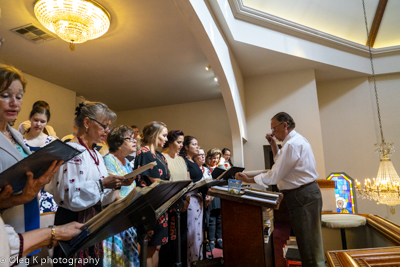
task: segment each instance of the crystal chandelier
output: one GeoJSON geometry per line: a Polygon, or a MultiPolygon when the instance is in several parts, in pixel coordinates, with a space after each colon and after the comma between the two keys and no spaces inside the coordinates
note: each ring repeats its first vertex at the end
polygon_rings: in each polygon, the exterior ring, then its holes
{"type": "Polygon", "coordinates": [[[394,206],[400,203],[400,179],[391,161],[390,157],[395,150],[393,143],[386,143],[383,135],[377,91],[374,68],[372,59],[372,55],[366,14],[364,0],[362,0],[363,6],[365,23],[366,27],[369,51],[375,95],[381,138],[381,143],[375,144],[376,150],[380,157],[380,162],[377,177],[372,180],[368,179],[365,180],[365,188],[362,190],[360,182],[356,181],[357,191],[364,199],[374,200],[379,204],[384,204],[391,206],[390,210],[393,215],[395,212],[394,206]]]}
{"type": "Polygon", "coordinates": [[[34,12],[37,18],[47,29],[56,34],[62,39],[70,43],[71,50],[74,50],[74,43],[82,43],[92,39],[98,38],[107,32],[110,26],[110,15],[106,9],[96,2],[89,0],[38,0],[34,7],[34,12]]]}

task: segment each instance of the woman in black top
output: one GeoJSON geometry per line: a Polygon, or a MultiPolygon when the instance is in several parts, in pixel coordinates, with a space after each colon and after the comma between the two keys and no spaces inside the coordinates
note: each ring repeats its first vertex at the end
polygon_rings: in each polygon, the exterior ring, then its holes
{"type": "MultiPolygon", "coordinates": [[[[187,262],[188,266],[191,266],[191,263],[195,261],[201,260],[202,254],[201,250],[201,246],[203,239],[202,226],[203,226],[202,222],[203,214],[202,199],[200,195],[191,195],[189,206],[187,212],[187,244],[188,242],[187,251],[187,262]]],[[[181,149],[180,154],[184,158],[187,165],[191,180],[195,182],[201,181],[203,174],[197,163],[194,162],[193,157],[199,153],[199,148],[197,140],[192,136],[185,136],[183,144],[183,148],[181,149]]]]}
{"type": "MultiPolygon", "coordinates": [[[[143,133],[141,136],[141,141],[142,147],[137,153],[135,161],[135,169],[139,168],[151,162],[156,162],[157,166],[145,171],[136,177],[136,184],[141,187],[148,186],[158,180],[170,180],[170,173],[168,167],[167,161],[165,158],[156,148],[161,148],[168,141],[167,137],[168,131],[164,123],[158,121],[154,121],[147,124],[143,129],[143,133]]],[[[166,212],[158,219],[158,223],[152,230],[148,232],[147,265],[148,266],[158,266],[158,252],[161,246],[168,243],[168,216],[166,212]]]]}

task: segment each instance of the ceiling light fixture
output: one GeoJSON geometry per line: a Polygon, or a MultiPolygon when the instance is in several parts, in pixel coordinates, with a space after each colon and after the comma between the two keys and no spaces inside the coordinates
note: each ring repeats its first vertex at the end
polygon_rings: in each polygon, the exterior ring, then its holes
{"type": "Polygon", "coordinates": [[[210,68],[211,70],[211,65],[208,65],[204,68],[208,71],[210,68]]]}
{"type": "Polygon", "coordinates": [[[216,77],[215,76],[214,81],[218,82],[218,78],[216,77]]]}
{"type": "Polygon", "coordinates": [[[364,0],[362,0],[367,36],[372,74],[373,79],[379,126],[380,127],[381,143],[375,144],[376,150],[375,150],[380,156],[380,162],[377,177],[373,179],[372,184],[370,179],[365,179],[365,189],[361,188],[360,182],[356,181],[358,193],[365,199],[374,200],[379,204],[385,204],[391,207],[390,211],[393,215],[395,212],[394,206],[400,203],[400,179],[391,161],[390,157],[395,150],[393,143],[386,143],[383,134],[377,90],[371,48],[364,0]]]}
{"type": "Polygon", "coordinates": [[[90,0],[38,0],[34,7],[34,12],[37,18],[47,29],[56,34],[62,39],[70,43],[70,49],[73,51],[75,47],[74,43],[82,43],[92,39],[98,38],[107,32],[110,26],[110,15],[106,9],[94,1],[90,0]]]}

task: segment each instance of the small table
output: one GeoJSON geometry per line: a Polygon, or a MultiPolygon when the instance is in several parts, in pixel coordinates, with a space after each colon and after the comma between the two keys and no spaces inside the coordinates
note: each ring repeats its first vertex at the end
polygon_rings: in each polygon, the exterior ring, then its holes
{"type": "Polygon", "coordinates": [[[345,232],[345,228],[352,228],[361,226],[366,225],[366,218],[362,216],[351,214],[323,214],[322,217],[321,222],[322,220],[322,226],[329,228],[340,228],[341,234],[342,243],[342,247],[344,250],[348,248],[347,247],[345,232]]]}

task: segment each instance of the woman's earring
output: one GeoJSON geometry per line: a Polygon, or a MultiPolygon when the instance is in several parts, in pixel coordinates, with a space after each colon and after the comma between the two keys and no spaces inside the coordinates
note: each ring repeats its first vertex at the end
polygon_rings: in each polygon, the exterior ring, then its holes
{"type": "Polygon", "coordinates": [[[88,127],[86,127],[86,134],[88,134],[88,127]]]}

